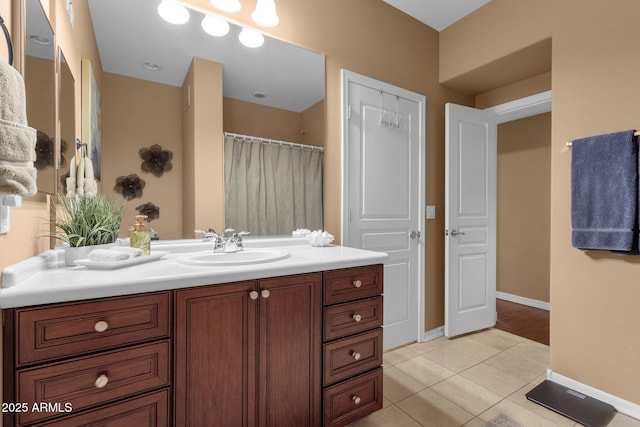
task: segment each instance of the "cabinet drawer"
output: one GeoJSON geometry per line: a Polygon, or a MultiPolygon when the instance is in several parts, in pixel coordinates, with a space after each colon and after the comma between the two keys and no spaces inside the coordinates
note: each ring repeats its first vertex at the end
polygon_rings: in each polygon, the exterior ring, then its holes
{"type": "Polygon", "coordinates": [[[328,271],[325,275],[324,304],[328,305],[378,295],[383,293],[383,265],[375,265],[328,271]]]}
{"type": "Polygon", "coordinates": [[[378,327],[382,326],[383,320],[383,298],[380,296],[363,300],[336,305],[324,308],[324,340],[326,341],[347,336],[378,327]]]}
{"type": "Polygon", "coordinates": [[[382,364],[382,355],[383,351],[382,342],[382,327],[378,329],[351,337],[331,342],[324,345],[324,386],[329,385],[377,367],[382,364]]]}
{"type": "Polygon", "coordinates": [[[77,427],[101,426],[112,427],[128,427],[132,426],[141,427],[167,427],[170,425],[169,420],[169,394],[167,389],[157,392],[85,412],[77,415],[73,415],[56,420],[43,424],[39,424],[38,427],[68,427],[72,426],[77,427]]]}
{"type": "Polygon", "coordinates": [[[344,426],[369,414],[383,407],[383,374],[382,367],[374,371],[354,378],[326,389],[324,392],[324,427],[337,427],[344,426]]]}
{"type": "Polygon", "coordinates": [[[59,304],[37,308],[16,310],[16,330],[17,364],[21,366],[26,364],[116,347],[122,345],[142,342],[151,339],[169,337],[170,319],[169,313],[170,301],[169,291],[138,296],[119,297],[83,303],[59,304]]]}
{"type": "MultiPolygon", "coordinates": [[[[28,402],[30,409],[34,403],[69,404],[75,411],[153,389],[169,385],[170,358],[169,340],[163,341],[66,361],[18,371],[17,378],[17,402],[28,402]]],[[[60,415],[56,413],[31,411],[19,414],[19,424],[24,424],[60,415]]]]}

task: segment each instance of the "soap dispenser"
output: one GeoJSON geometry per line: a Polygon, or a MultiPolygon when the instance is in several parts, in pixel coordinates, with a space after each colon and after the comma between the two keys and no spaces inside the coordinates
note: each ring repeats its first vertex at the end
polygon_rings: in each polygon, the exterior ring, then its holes
{"type": "Polygon", "coordinates": [[[146,230],[144,220],[148,217],[145,215],[136,215],[136,221],[134,227],[130,231],[130,246],[132,247],[141,249],[143,251],[143,255],[150,255],[150,245],[151,237],[149,231],[146,230]]]}

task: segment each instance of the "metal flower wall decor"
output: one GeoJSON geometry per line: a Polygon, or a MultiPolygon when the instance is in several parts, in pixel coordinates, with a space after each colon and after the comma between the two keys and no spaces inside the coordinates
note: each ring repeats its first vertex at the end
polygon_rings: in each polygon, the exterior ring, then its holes
{"type": "MultiPolygon", "coordinates": [[[[36,159],[34,163],[36,169],[40,170],[50,166],[54,167],[55,145],[54,138],[49,137],[45,132],[38,130],[35,150],[36,152],[36,159]]],[[[65,161],[64,153],[65,153],[67,144],[65,140],[61,140],[60,155],[59,165],[64,167],[65,161]]]]}
{"type": "Polygon", "coordinates": [[[173,156],[172,152],[168,150],[163,150],[161,146],[156,143],[148,148],[141,148],[139,151],[140,156],[143,160],[141,167],[144,172],[149,172],[158,177],[162,176],[166,172],[170,171],[172,169],[172,165],[171,161],[173,156]]]}
{"type": "Polygon", "coordinates": [[[120,194],[128,200],[142,197],[143,192],[146,182],[142,179],[136,174],[131,174],[127,176],[119,176],[116,180],[116,184],[113,190],[120,194]]]}
{"type": "Polygon", "coordinates": [[[151,202],[148,202],[138,206],[135,208],[138,213],[142,215],[147,215],[147,221],[151,221],[159,218],[160,214],[160,208],[151,202]]]}

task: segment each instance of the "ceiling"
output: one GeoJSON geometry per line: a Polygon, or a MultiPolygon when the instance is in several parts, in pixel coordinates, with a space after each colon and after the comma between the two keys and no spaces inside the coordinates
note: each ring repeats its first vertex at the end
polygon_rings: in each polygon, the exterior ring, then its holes
{"type": "Polygon", "coordinates": [[[112,73],[174,86],[181,86],[194,56],[222,63],[224,96],[296,112],[304,111],[324,98],[324,59],[321,55],[266,36],[264,45],[254,49],[243,46],[238,41],[239,27],[231,24],[231,31],[225,37],[212,37],[205,33],[200,26],[204,14],[191,9],[189,21],[183,25],[174,25],[163,20],[156,11],[161,0],[88,0],[89,7],[103,70],[112,73]],[[157,65],[159,69],[154,71],[144,67],[144,63],[157,65]],[[255,97],[255,92],[267,95],[262,98],[255,97]]]}
{"type": "Polygon", "coordinates": [[[382,0],[390,5],[402,11],[438,31],[441,31],[489,2],[491,0],[382,0]]]}

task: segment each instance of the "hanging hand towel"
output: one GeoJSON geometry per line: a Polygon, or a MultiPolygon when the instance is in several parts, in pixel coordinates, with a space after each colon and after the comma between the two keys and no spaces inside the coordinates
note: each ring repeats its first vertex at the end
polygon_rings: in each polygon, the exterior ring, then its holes
{"type": "Polygon", "coordinates": [[[581,249],[596,249],[620,251],[632,251],[634,241],[634,229],[638,212],[638,150],[634,138],[634,130],[580,139],[572,141],[571,183],[571,201],[572,243],[574,247],[581,249]]]}
{"type": "Polygon", "coordinates": [[[76,196],[76,159],[73,155],[70,162],[70,170],[69,172],[70,176],[66,180],[66,197],[76,196]]]}
{"type": "Polygon", "coordinates": [[[36,176],[36,170],[33,163],[36,158],[35,148],[37,137],[36,130],[27,126],[25,102],[25,95],[24,82],[21,75],[12,67],[4,61],[0,61],[0,194],[12,194],[24,196],[34,195],[37,191],[36,176]]]}
{"type": "Polygon", "coordinates": [[[84,157],[80,157],[76,172],[76,194],[81,196],[84,195],[84,185],[85,177],[84,179],[85,168],[85,164],[86,160],[84,157]]]}
{"type": "Polygon", "coordinates": [[[94,176],[92,160],[86,157],[84,164],[84,191],[85,195],[92,196],[97,194],[97,183],[94,176]]]}

